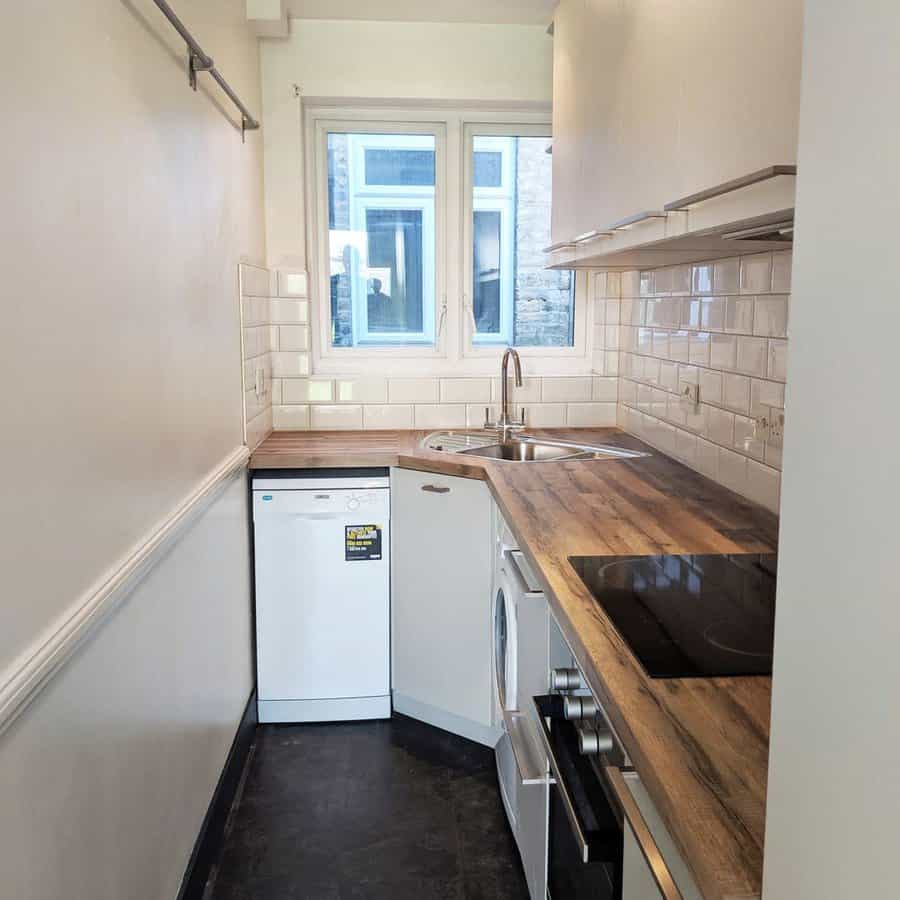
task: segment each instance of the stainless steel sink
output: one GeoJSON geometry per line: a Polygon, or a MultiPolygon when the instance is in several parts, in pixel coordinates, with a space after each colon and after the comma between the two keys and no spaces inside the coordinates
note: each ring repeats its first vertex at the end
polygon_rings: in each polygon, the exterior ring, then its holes
{"type": "Polygon", "coordinates": [[[486,430],[480,431],[455,432],[451,431],[438,432],[428,435],[422,443],[426,449],[510,462],[530,462],[601,459],[629,459],[649,456],[648,453],[606,445],[589,445],[563,440],[556,441],[536,438],[523,433],[517,434],[503,442],[499,433],[486,430]]]}

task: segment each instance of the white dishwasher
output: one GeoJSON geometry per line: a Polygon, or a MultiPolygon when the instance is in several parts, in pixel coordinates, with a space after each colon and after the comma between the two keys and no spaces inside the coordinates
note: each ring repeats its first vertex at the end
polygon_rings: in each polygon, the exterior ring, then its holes
{"type": "Polygon", "coordinates": [[[255,561],[258,708],[259,722],[302,722],[389,718],[391,713],[390,688],[390,495],[388,474],[321,477],[309,470],[284,477],[258,473],[252,480],[255,561]]]}

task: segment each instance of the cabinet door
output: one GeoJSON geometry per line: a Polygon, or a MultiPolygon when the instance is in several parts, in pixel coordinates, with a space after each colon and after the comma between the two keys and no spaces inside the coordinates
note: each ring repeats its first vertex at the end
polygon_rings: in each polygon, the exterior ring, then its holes
{"type": "Polygon", "coordinates": [[[392,561],[393,685],[395,710],[492,746],[496,736],[492,724],[491,665],[491,500],[486,484],[477,480],[396,469],[392,471],[392,561]]]}
{"type": "Polygon", "coordinates": [[[773,165],[797,162],[803,0],[691,0],[678,6],[680,20],[677,35],[680,65],[678,141],[670,147],[679,156],[678,183],[672,185],[663,203],[773,165]]]}

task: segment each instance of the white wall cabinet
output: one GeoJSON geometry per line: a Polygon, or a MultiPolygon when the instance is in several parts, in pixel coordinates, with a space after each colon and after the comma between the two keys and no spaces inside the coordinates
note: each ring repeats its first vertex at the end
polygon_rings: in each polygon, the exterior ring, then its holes
{"type": "Polygon", "coordinates": [[[492,722],[491,674],[491,580],[492,568],[491,499],[486,484],[477,480],[393,468],[391,475],[392,505],[392,681],[394,710],[493,747],[499,735],[492,722]]]}
{"type": "MultiPolygon", "coordinates": [[[[795,164],[799,105],[802,0],[685,0],[561,0],[554,21],[553,243],[564,242],[642,212],[661,210],[666,203],[770,166],[795,164]]],[[[647,243],[687,230],[711,227],[717,220],[737,221],[784,203],[793,206],[793,178],[784,176],[770,183],[742,189],[729,198],[692,207],[686,222],[675,216],[667,231],[658,219],[617,234],[617,245],[647,243]]]]}

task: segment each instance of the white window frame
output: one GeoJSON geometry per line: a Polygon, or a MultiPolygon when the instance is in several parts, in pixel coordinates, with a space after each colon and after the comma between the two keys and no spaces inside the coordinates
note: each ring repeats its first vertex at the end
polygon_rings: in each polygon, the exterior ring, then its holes
{"type": "MultiPolygon", "coordinates": [[[[464,280],[463,301],[466,314],[464,325],[462,354],[464,358],[477,359],[497,356],[497,344],[484,344],[476,332],[472,294],[474,274],[474,211],[481,208],[479,194],[483,189],[474,187],[474,137],[546,137],[549,141],[551,133],[549,124],[505,123],[499,122],[487,123],[466,121],[463,128],[463,276],[464,280]]],[[[587,277],[576,272],[573,345],[558,347],[516,347],[520,356],[537,360],[553,360],[558,369],[560,361],[589,359],[591,324],[588,320],[587,277]]],[[[507,340],[512,340],[512,286],[506,286],[507,297],[503,296],[501,282],[501,306],[506,306],[506,315],[509,320],[507,340]]],[[[501,254],[503,261],[507,255],[501,254]]]]}
{"type": "MultiPolygon", "coordinates": [[[[309,274],[313,374],[421,376],[495,375],[505,345],[472,346],[472,313],[467,307],[472,281],[472,135],[548,136],[550,116],[547,104],[523,104],[510,111],[488,104],[463,107],[456,103],[370,101],[305,98],[303,120],[307,262],[309,274]],[[435,344],[333,347],[330,340],[330,296],[328,246],[327,135],[329,131],[365,134],[429,134],[435,137],[435,344]]],[[[589,297],[589,272],[575,272],[575,345],[568,347],[522,347],[517,349],[527,364],[527,375],[586,374],[592,373],[593,305],[589,297]]]]}
{"type": "MultiPolygon", "coordinates": [[[[515,260],[515,223],[514,192],[511,184],[514,172],[511,150],[513,145],[509,137],[479,136],[484,138],[485,151],[501,153],[501,186],[497,188],[489,187],[475,187],[474,182],[474,145],[472,157],[472,212],[471,216],[472,244],[471,251],[472,267],[471,289],[474,293],[474,216],[476,212],[491,211],[500,213],[500,261],[501,271],[513,271],[515,260]]],[[[500,326],[497,332],[478,332],[473,329],[473,340],[486,346],[495,346],[501,343],[510,344],[513,338],[513,322],[514,287],[510,281],[500,279],[500,326]]],[[[466,308],[474,318],[474,296],[464,298],[466,308]]]]}
{"type": "Polygon", "coordinates": [[[355,265],[352,277],[352,331],[356,348],[385,345],[420,345],[429,348],[435,345],[435,302],[427,303],[428,297],[436,298],[435,260],[437,243],[436,220],[436,186],[372,185],[366,181],[365,150],[378,148],[397,149],[431,149],[432,135],[405,134],[400,142],[397,135],[369,133],[350,135],[349,197],[351,229],[362,233],[366,232],[366,214],[370,208],[385,209],[414,209],[422,213],[423,247],[423,294],[426,300],[423,306],[423,326],[421,332],[370,332],[368,326],[367,273],[361,273],[355,265]]]}

